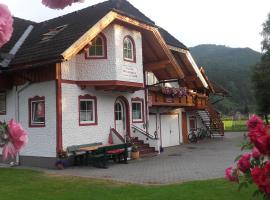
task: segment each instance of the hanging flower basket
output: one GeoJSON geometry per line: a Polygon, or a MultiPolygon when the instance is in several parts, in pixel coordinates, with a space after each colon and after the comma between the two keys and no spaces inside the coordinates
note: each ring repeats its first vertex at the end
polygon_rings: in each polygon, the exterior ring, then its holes
{"type": "Polygon", "coordinates": [[[4,122],[0,122],[0,147],[2,148],[2,152],[3,160],[5,160],[9,158],[14,158],[21,150],[26,144],[28,141],[28,136],[27,132],[23,129],[21,125],[14,120],[13,119],[8,122],[9,123],[4,122]]]}
{"type": "Polygon", "coordinates": [[[188,95],[188,91],[186,87],[175,88],[171,87],[162,87],[161,90],[162,94],[163,94],[168,97],[178,97],[180,98],[188,95]]]}

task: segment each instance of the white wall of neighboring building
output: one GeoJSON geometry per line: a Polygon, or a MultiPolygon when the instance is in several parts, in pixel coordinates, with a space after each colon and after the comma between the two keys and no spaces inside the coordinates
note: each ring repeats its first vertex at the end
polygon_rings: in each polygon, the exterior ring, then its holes
{"type": "Polygon", "coordinates": [[[142,38],[140,32],[133,30],[128,29],[122,26],[116,24],[112,24],[105,29],[102,33],[105,35],[107,42],[107,59],[85,59],[85,54],[83,53],[77,55],[72,59],[61,64],[62,66],[62,79],[68,80],[89,81],[108,81],[112,80],[125,81],[139,83],[143,83],[143,73],[142,50],[142,38]],[[136,63],[124,61],[123,56],[123,41],[125,36],[130,35],[134,40],[136,48],[136,63]]]}
{"type": "MultiPolygon", "coordinates": [[[[28,144],[23,148],[20,154],[22,156],[52,157],[56,157],[56,88],[55,81],[46,81],[48,82],[35,83],[31,84],[24,89],[19,95],[19,121],[24,129],[28,132],[29,140],[28,144]],[[45,96],[45,119],[46,123],[45,127],[35,128],[29,128],[29,108],[28,103],[28,99],[36,96],[45,96]]],[[[0,121],[9,121],[11,118],[15,119],[15,106],[16,92],[15,87],[11,90],[7,91],[7,115],[0,115],[0,121]]],[[[24,86],[20,86],[19,89],[24,86]]]]}
{"type": "MultiPolygon", "coordinates": [[[[63,148],[73,145],[85,144],[98,142],[107,143],[110,129],[115,127],[114,122],[114,105],[116,98],[120,96],[124,96],[128,100],[130,108],[130,119],[132,125],[131,104],[131,99],[138,97],[144,99],[144,92],[143,90],[132,93],[124,92],[111,92],[97,91],[93,88],[82,89],[75,84],[62,83],[62,118],[63,122],[62,126],[63,142],[63,148]],[[96,96],[97,102],[98,124],[90,126],[79,126],[79,107],[78,96],[88,94],[92,96],[96,96]]],[[[136,125],[143,129],[143,123],[136,123],[136,125]]]]}

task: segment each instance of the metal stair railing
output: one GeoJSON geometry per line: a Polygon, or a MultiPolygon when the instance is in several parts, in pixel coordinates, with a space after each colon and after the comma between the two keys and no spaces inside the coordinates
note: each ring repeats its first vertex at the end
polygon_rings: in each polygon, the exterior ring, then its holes
{"type": "Polygon", "coordinates": [[[154,136],[148,133],[142,129],[134,125],[132,125],[133,131],[136,131],[145,136],[149,139],[154,140],[158,140],[157,132],[155,130],[155,132],[154,136]]]}

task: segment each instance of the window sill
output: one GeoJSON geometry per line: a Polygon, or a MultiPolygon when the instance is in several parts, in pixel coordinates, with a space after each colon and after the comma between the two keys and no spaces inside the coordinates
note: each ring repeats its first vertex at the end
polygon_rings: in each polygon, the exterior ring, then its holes
{"type": "Polygon", "coordinates": [[[134,59],[130,59],[124,58],[124,61],[134,63],[136,63],[136,60],[134,59]]]}
{"type": "Polygon", "coordinates": [[[142,119],[138,120],[134,120],[136,121],[132,120],[132,123],[144,123],[144,120],[142,119]]]}
{"type": "Polygon", "coordinates": [[[97,122],[93,122],[91,123],[79,123],[79,126],[95,126],[99,124],[97,122]]]}
{"type": "Polygon", "coordinates": [[[42,128],[46,127],[45,124],[29,124],[29,128],[42,128]]]}

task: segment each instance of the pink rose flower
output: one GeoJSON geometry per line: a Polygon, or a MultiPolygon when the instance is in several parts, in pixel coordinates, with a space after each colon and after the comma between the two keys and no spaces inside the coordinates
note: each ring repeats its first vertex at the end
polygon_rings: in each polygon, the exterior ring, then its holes
{"type": "Polygon", "coordinates": [[[258,116],[257,115],[253,115],[247,122],[247,124],[249,131],[253,131],[259,129],[263,129],[265,125],[264,126],[264,121],[258,116]]]}
{"type": "Polygon", "coordinates": [[[16,150],[16,152],[18,152],[25,146],[28,141],[28,135],[26,131],[24,130],[20,124],[15,122],[13,119],[9,121],[8,126],[8,130],[11,141],[13,144],[16,150]]]}
{"type": "Polygon", "coordinates": [[[244,153],[246,154],[243,154],[241,158],[239,160],[237,164],[238,167],[240,171],[242,171],[244,173],[248,170],[249,170],[251,166],[250,161],[250,157],[252,156],[248,153],[244,153]]]}
{"type": "Polygon", "coordinates": [[[255,145],[259,151],[261,153],[265,155],[270,155],[270,135],[268,134],[265,135],[260,137],[259,137],[255,143],[255,145]]]}
{"type": "Polygon", "coordinates": [[[0,4],[0,48],[7,42],[9,41],[12,35],[13,29],[13,19],[9,10],[7,6],[3,4],[0,4]]]}
{"type": "Polygon", "coordinates": [[[257,148],[255,147],[253,147],[252,152],[252,157],[256,159],[260,158],[261,154],[257,148]]]}
{"type": "Polygon", "coordinates": [[[232,182],[237,182],[238,181],[238,177],[236,176],[235,169],[234,171],[232,167],[228,167],[225,171],[225,178],[228,180],[232,182]]]}
{"type": "Polygon", "coordinates": [[[42,0],[42,4],[43,4],[48,7],[52,9],[63,9],[68,6],[71,6],[73,2],[74,3],[78,2],[82,3],[85,1],[83,0],[42,0]]]}
{"type": "Polygon", "coordinates": [[[262,168],[258,167],[253,168],[251,171],[251,175],[254,182],[260,189],[262,191],[268,195],[269,197],[270,193],[270,161],[268,161],[262,168]]]}

